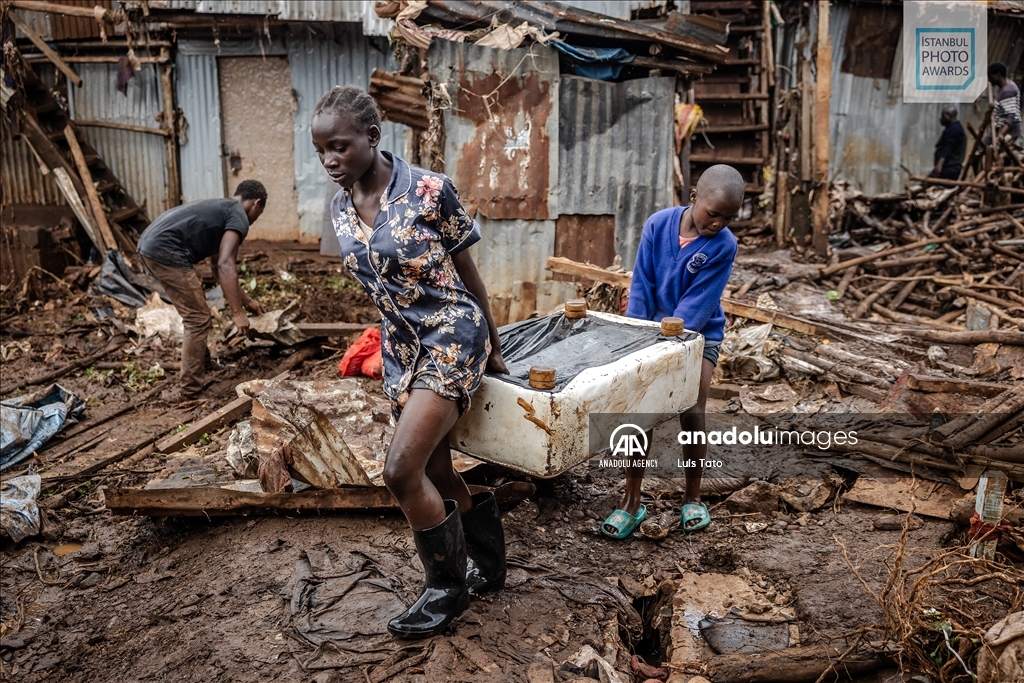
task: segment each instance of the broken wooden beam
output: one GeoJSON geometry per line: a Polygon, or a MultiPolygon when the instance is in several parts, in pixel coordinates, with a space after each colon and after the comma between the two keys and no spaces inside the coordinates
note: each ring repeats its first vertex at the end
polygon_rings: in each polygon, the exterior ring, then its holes
{"type": "Polygon", "coordinates": [[[112,232],[100,199],[99,194],[77,138],[77,133],[73,125],[69,122],[64,128],[63,133],[67,142],[85,188],[88,199],[90,203],[95,223],[107,249],[117,249],[117,243],[112,232]]]}
{"type": "Polygon", "coordinates": [[[422,79],[402,75],[375,68],[371,74],[369,92],[378,104],[381,110],[382,119],[402,124],[424,131],[429,128],[428,101],[424,93],[427,85],[422,79]]]}
{"type": "Polygon", "coordinates": [[[243,416],[251,410],[253,399],[248,396],[235,399],[204,418],[193,423],[180,433],[174,434],[156,443],[156,450],[165,454],[172,453],[201,439],[203,434],[209,434],[222,426],[243,416]]]}
{"type": "Polygon", "coordinates": [[[106,22],[112,24],[118,23],[118,18],[113,10],[96,6],[92,7],[67,5],[41,0],[9,0],[8,4],[12,7],[29,11],[42,12],[87,18],[97,20],[101,19],[106,22]],[[101,9],[98,14],[95,9],[101,9]]]}
{"type": "Polygon", "coordinates": [[[1013,194],[1024,195],[1024,189],[1006,186],[991,184],[987,184],[956,180],[917,176],[909,176],[912,181],[949,187],[967,187],[979,189],[985,189],[990,187],[994,187],[999,191],[1013,194]]]}
{"type": "Polygon", "coordinates": [[[1007,330],[954,331],[938,330],[896,329],[894,333],[917,338],[926,341],[937,343],[972,345],[987,343],[992,343],[1017,346],[1024,346],[1024,332],[1007,330]]]}
{"type": "Polygon", "coordinates": [[[58,70],[65,74],[69,81],[77,87],[82,86],[82,79],[67,62],[63,59],[14,11],[9,11],[8,15],[17,28],[37,47],[58,70]]]}
{"type": "Polygon", "coordinates": [[[723,298],[721,304],[725,313],[736,316],[771,324],[805,334],[812,335],[822,334],[823,328],[818,324],[772,309],[765,309],[730,299],[723,298]]]}
{"type": "Polygon", "coordinates": [[[934,393],[956,393],[990,398],[999,395],[1009,388],[1004,384],[978,381],[943,378],[920,375],[910,373],[907,378],[907,387],[913,390],[934,393]]]}
{"type": "MultiPolygon", "coordinates": [[[[383,486],[364,486],[333,489],[308,490],[296,493],[262,493],[212,487],[196,487],[173,489],[150,489],[114,488],[104,490],[105,505],[113,514],[126,515],[140,514],[151,516],[223,516],[310,512],[316,514],[334,511],[380,509],[397,509],[398,505],[390,492],[383,486]]],[[[527,482],[510,482],[496,488],[469,486],[471,494],[493,490],[498,504],[505,506],[525,500],[535,492],[535,485],[527,482]]]]}
{"type": "Polygon", "coordinates": [[[546,262],[545,269],[554,272],[582,278],[618,287],[629,288],[631,283],[631,276],[627,273],[611,271],[601,267],[577,262],[563,257],[549,257],[546,262]]]}
{"type": "Polygon", "coordinates": [[[707,661],[702,670],[702,675],[716,683],[813,683],[829,676],[829,672],[833,672],[834,678],[844,678],[873,671],[887,665],[891,659],[878,652],[855,652],[844,655],[843,649],[834,646],[814,645],[754,653],[738,653],[716,656],[707,661]]]}

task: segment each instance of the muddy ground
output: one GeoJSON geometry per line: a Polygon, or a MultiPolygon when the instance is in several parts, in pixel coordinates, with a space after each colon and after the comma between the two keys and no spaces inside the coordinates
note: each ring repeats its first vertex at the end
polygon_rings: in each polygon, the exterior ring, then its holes
{"type": "MultiPolygon", "coordinates": [[[[504,512],[510,571],[506,590],[475,600],[453,635],[412,643],[384,638],[362,665],[328,647],[315,648],[298,638],[288,620],[292,578],[300,559],[325,556],[338,567],[357,558],[391,581],[403,602],[417,594],[421,575],[408,527],[398,512],[216,519],[117,517],[102,507],[103,486],[141,486],[163,467],[167,457],[144,449],[90,476],[49,487],[43,496],[64,495],[63,505],[46,511],[44,535],[16,545],[5,539],[0,547],[0,611],[5,637],[0,657],[4,680],[19,681],[432,681],[540,681],[528,672],[535,661],[559,665],[588,643],[601,654],[619,649],[620,665],[633,653],[660,664],[667,643],[652,626],[658,585],[685,572],[741,574],[770,602],[795,609],[802,644],[818,643],[882,621],[881,610],[856,577],[836,544],[841,538],[861,576],[873,589],[885,584],[900,535],[898,514],[871,507],[833,502],[807,515],[782,506],[763,513],[731,514],[716,496],[709,496],[714,523],[693,536],[674,531],[664,541],[606,539],[597,532],[600,521],[617,505],[622,483],[617,475],[583,465],[550,481],[536,481],[536,495],[504,512]],[[628,609],[603,587],[611,587],[640,615],[645,627],[628,634],[628,609]]],[[[212,347],[221,364],[206,401],[180,407],[158,388],[172,385],[174,373],[148,370],[177,361],[177,349],[153,345],[135,348],[119,369],[80,368],[59,381],[90,401],[85,420],[96,420],[150,392],[146,407],[184,424],[231,399],[235,383],[271,374],[288,356],[279,348],[233,349],[216,340],[212,347]]],[[[19,301],[7,291],[0,343],[28,342],[30,349],[5,361],[0,396],[12,396],[21,379],[100,348],[116,329],[93,313],[97,302],[81,291],[50,290],[49,298],[19,301]]],[[[246,272],[256,279],[254,292],[269,309],[299,296],[307,321],[370,322],[376,315],[366,298],[334,264],[312,253],[246,245],[246,272]]],[[[909,531],[906,548],[909,566],[917,565],[963,540],[962,528],[925,516],[909,531]]],[[[320,342],[316,355],[292,374],[295,378],[330,378],[349,337],[320,342]]],[[[650,516],[680,509],[681,481],[660,480],[647,485],[650,516]]],[[[523,477],[486,465],[469,473],[470,482],[492,484],[523,477]]],[[[137,411],[111,421],[111,430],[129,433],[139,428],[137,411]]],[[[226,428],[198,448],[213,453],[226,441],[226,428]]],[[[893,668],[859,678],[866,681],[900,680],[893,668]]],[[[728,401],[711,400],[710,411],[726,410],[728,401]]],[[[379,382],[361,378],[364,387],[379,393],[379,382]]]]}

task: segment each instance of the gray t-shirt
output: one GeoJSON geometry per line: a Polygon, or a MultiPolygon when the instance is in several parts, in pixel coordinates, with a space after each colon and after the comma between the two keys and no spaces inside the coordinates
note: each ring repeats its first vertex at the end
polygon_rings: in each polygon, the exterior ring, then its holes
{"type": "Polygon", "coordinates": [[[198,200],[169,210],[162,214],[144,230],[138,241],[137,251],[144,256],[160,263],[175,267],[188,268],[219,252],[221,240],[226,230],[238,231],[244,241],[249,229],[249,221],[241,204],[236,198],[198,200]]]}

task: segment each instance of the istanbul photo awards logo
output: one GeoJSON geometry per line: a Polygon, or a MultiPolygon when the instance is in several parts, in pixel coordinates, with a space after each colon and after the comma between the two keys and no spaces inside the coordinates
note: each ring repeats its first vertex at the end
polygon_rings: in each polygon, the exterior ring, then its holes
{"type": "Polygon", "coordinates": [[[904,101],[912,103],[941,102],[973,102],[984,92],[986,81],[983,73],[987,63],[987,4],[983,2],[930,0],[926,2],[916,1],[904,1],[903,52],[903,85],[904,101]]]}

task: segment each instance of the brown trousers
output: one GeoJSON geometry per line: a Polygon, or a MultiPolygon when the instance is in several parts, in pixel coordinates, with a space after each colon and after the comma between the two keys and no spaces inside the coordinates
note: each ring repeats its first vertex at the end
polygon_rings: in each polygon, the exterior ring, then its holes
{"type": "Polygon", "coordinates": [[[184,327],[184,335],[181,358],[181,369],[180,384],[183,397],[193,397],[203,389],[202,378],[209,353],[207,346],[207,338],[211,328],[211,313],[204,294],[201,281],[194,268],[182,268],[166,265],[142,256],[143,261],[149,270],[162,284],[169,299],[183,319],[184,327]]]}

